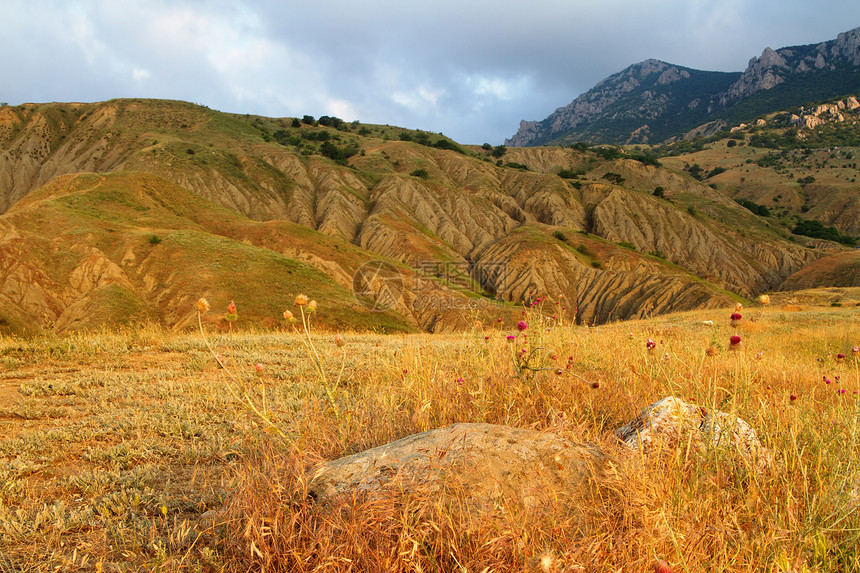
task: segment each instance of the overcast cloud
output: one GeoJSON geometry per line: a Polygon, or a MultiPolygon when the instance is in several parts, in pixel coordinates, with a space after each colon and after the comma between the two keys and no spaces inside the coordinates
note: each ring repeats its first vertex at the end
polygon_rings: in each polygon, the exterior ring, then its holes
{"type": "Polygon", "coordinates": [[[3,0],[0,24],[0,100],[11,104],[57,101],[99,101],[121,97],[167,98],[191,101],[222,111],[280,117],[333,115],[348,120],[388,124],[443,133],[463,143],[499,143],[516,132],[521,119],[540,120],[613,73],[650,57],[701,70],[742,71],[751,57],[760,55],[763,49],[828,41],[860,24],[860,2],[840,0],[533,0],[518,2],[507,0],[3,0]]]}

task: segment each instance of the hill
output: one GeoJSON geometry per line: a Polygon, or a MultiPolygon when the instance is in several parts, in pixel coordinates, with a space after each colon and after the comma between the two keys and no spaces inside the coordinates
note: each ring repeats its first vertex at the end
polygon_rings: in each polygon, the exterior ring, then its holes
{"type": "Polygon", "coordinates": [[[566,106],[558,109],[543,121],[522,121],[517,133],[504,143],[510,146],[532,146],[586,142],[592,144],[655,144],[682,137],[707,123],[711,130],[753,120],[759,116],[815,102],[860,93],[860,28],[855,28],[830,41],[812,45],[787,47],[776,50],[766,48],[760,57],[751,59],[745,72],[728,73],[700,71],[656,60],[645,60],[607,78],[566,106]]]}
{"type": "Polygon", "coordinates": [[[720,306],[779,287],[783,280],[823,256],[845,249],[836,243],[794,236],[780,223],[757,215],[683,170],[666,169],[635,154],[596,149],[463,147],[439,134],[323,118],[271,118],[226,114],[180,101],[116,100],[94,104],[36,104],[0,108],[0,256],[4,330],[14,333],[88,328],[144,319],[182,328],[193,323],[193,300],[208,295],[216,309],[234,299],[243,311],[274,326],[299,291],[344,309],[329,320],[331,328],[445,331],[511,314],[540,299],[557,321],[599,323],[686,309],[720,306]]]}

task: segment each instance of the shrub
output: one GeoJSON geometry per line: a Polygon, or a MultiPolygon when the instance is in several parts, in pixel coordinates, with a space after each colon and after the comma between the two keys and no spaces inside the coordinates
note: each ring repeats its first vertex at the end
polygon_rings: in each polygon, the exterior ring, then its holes
{"type": "Polygon", "coordinates": [[[613,172],[608,172],[601,177],[613,184],[618,185],[622,185],[625,180],[621,175],[613,172]]]}
{"type": "Polygon", "coordinates": [[[566,179],[574,179],[580,176],[582,173],[581,171],[577,171],[570,169],[562,169],[556,174],[560,177],[566,179]]]}
{"type": "Polygon", "coordinates": [[[819,221],[815,220],[803,220],[792,229],[793,234],[812,237],[836,242],[850,246],[856,245],[857,239],[849,235],[843,235],[834,227],[825,225],[819,221]]]}
{"type": "Polygon", "coordinates": [[[424,179],[428,179],[429,178],[429,174],[427,170],[422,168],[420,168],[412,171],[409,175],[411,176],[420,178],[424,179]]]}

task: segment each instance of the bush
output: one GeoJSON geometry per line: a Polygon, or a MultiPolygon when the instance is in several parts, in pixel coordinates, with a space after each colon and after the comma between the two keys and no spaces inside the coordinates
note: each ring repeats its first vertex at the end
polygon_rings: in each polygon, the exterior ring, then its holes
{"type": "Polygon", "coordinates": [[[660,198],[664,198],[665,194],[664,191],[665,191],[663,187],[661,186],[657,186],[654,190],[652,194],[654,196],[660,198]]]}
{"type": "Polygon", "coordinates": [[[744,207],[753,213],[765,217],[769,217],[771,214],[768,208],[762,205],[757,204],[749,200],[745,199],[735,199],[735,202],[744,207]]]}
{"type": "Polygon", "coordinates": [[[504,165],[508,167],[526,171],[528,171],[528,167],[526,165],[514,162],[510,162],[504,165]]]}
{"type": "Polygon", "coordinates": [[[344,164],[348,158],[358,153],[359,149],[357,144],[353,143],[343,146],[338,146],[326,140],[320,147],[320,153],[325,156],[339,163],[344,164]]]}
{"type": "Polygon", "coordinates": [[[621,175],[613,172],[609,172],[604,174],[602,178],[608,181],[613,184],[618,185],[622,185],[625,180],[621,175]]]}
{"type": "Polygon", "coordinates": [[[429,178],[429,174],[427,170],[422,168],[420,168],[412,171],[409,175],[414,177],[418,177],[423,179],[427,179],[429,178]]]}
{"type": "Polygon", "coordinates": [[[340,129],[345,123],[341,118],[330,116],[321,116],[318,121],[319,124],[327,127],[331,127],[336,129],[340,129]]]}
{"type": "Polygon", "coordinates": [[[819,221],[815,220],[803,220],[795,226],[792,232],[797,235],[809,236],[809,237],[833,241],[850,246],[856,245],[857,239],[849,235],[843,235],[834,227],[825,225],[819,221]]]}
{"type": "Polygon", "coordinates": [[[585,173],[581,171],[577,171],[570,169],[562,169],[556,174],[560,177],[566,179],[574,179],[585,173]]]}
{"type": "Polygon", "coordinates": [[[506,146],[502,145],[498,146],[497,146],[492,150],[491,155],[496,158],[500,158],[506,154],[507,150],[506,146]]]}
{"type": "Polygon", "coordinates": [[[560,241],[565,242],[569,241],[568,240],[568,239],[564,233],[558,230],[557,230],[553,232],[553,237],[554,237],[560,241]]]}

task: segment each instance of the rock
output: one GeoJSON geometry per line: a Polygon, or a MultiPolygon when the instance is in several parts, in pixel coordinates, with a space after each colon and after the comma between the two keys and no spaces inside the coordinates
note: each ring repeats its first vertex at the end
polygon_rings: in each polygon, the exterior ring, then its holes
{"type": "Polygon", "coordinates": [[[327,502],[349,492],[377,492],[409,486],[412,492],[416,485],[426,486],[430,492],[437,492],[453,483],[462,487],[472,501],[486,507],[509,499],[532,507],[560,491],[571,492],[594,479],[600,478],[609,464],[608,458],[595,446],[574,442],[558,434],[483,423],[460,423],[410,436],[363,452],[320,464],[313,470],[308,493],[318,501],[327,502]]]}
{"type": "Polygon", "coordinates": [[[646,454],[654,454],[665,448],[670,448],[691,443],[698,448],[730,448],[739,454],[758,471],[769,466],[771,455],[761,444],[756,431],[747,422],[733,415],[719,411],[709,411],[702,407],[688,403],[671,395],[658,401],[645,409],[631,422],[616,430],[616,436],[631,448],[638,449],[646,454]]]}

